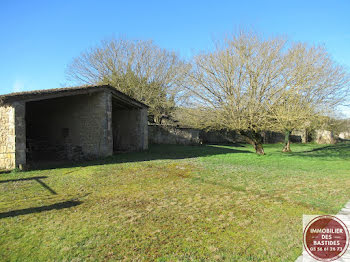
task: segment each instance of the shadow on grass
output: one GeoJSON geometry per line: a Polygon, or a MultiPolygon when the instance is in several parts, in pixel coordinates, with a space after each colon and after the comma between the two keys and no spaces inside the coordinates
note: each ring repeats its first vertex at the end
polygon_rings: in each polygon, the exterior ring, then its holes
{"type": "Polygon", "coordinates": [[[149,150],[141,152],[136,152],[118,153],[104,159],[89,161],[72,163],[64,162],[54,162],[56,161],[48,162],[33,163],[29,166],[31,170],[40,170],[70,167],[82,167],[94,165],[100,165],[133,162],[139,162],[157,160],[162,160],[183,159],[201,157],[223,154],[242,153],[252,153],[252,152],[244,149],[244,146],[236,144],[227,145],[228,146],[242,147],[240,149],[236,149],[225,147],[225,145],[208,145],[194,146],[172,145],[152,145],[149,150]]]}
{"type": "Polygon", "coordinates": [[[44,179],[48,177],[46,176],[39,176],[35,177],[23,178],[16,179],[2,180],[1,179],[0,184],[3,183],[15,182],[24,181],[35,180],[40,179],[44,179]]]}
{"type": "Polygon", "coordinates": [[[289,155],[294,156],[310,157],[317,158],[335,158],[346,159],[350,159],[350,143],[348,142],[344,142],[338,144],[325,146],[316,148],[315,149],[299,152],[292,153],[289,155]]]}
{"type": "Polygon", "coordinates": [[[34,213],[38,213],[46,211],[55,210],[59,210],[67,208],[70,208],[79,205],[83,203],[82,201],[74,200],[69,200],[71,201],[66,201],[44,206],[31,208],[22,209],[6,212],[4,212],[0,213],[0,219],[19,216],[21,215],[25,215],[34,213]]]}
{"type": "Polygon", "coordinates": [[[2,180],[1,179],[0,184],[3,183],[18,182],[25,181],[29,181],[34,180],[51,193],[51,194],[56,195],[58,194],[54,191],[54,190],[41,180],[47,178],[47,176],[39,176],[35,177],[23,178],[16,179],[2,180]]]}

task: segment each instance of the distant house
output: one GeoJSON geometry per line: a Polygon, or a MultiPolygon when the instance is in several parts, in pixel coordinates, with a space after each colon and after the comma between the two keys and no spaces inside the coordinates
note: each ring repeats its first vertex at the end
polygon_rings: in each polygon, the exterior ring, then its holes
{"type": "Polygon", "coordinates": [[[31,162],[90,159],[108,156],[117,151],[136,151],[148,149],[147,111],[148,106],[120,92],[108,85],[102,86],[88,86],[14,93],[0,96],[0,169],[9,169],[20,168],[31,162]]]}

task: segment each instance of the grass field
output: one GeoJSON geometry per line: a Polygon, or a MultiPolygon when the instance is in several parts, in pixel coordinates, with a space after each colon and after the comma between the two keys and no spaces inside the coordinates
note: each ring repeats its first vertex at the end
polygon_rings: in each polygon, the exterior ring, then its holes
{"type": "Polygon", "coordinates": [[[302,252],[302,214],[336,214],[350,198],[350,144],[339,144],[335,146],[305,145],[292,145],[293,154],[280,154],[282,144],[265,146],[267,156],[255,155],[249,146],[153,146],[148,152],[120,154],[98,162],[81,164],[71,167],[25,172],[16,172],[0,175],[0,261],[105,261],[109,260],[150,261],[294,261],[302,252]]]}

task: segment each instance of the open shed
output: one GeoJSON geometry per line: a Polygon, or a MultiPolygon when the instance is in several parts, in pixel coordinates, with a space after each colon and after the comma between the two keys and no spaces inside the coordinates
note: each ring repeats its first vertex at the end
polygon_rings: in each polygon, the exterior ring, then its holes
{"type": "Polygon", "coordinates": [[[0,96],[0,169],[7,169],[22,168],[27,164],[45,161],[79,161],[85,159],[91,159],[109,156],[114,152],[127,151],[140,151],[148,148],[147,112],[148,106],[118,91],[114,87],[107,85],[100,86],[89,86],[43,90],[15,93],[0,96]]]}

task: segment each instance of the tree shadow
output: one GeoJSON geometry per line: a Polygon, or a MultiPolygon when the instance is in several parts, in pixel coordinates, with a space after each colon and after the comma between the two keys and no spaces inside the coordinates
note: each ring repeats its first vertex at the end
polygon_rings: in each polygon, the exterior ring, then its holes
{"type": "Polygon", "coordinates": [[[169,160],[193,158],[222,154],[245,153],[251,154],[252,152],[245,149],[245,145],[237,144],[216,145],[200,145],[196,146],[174,145],[152,145],[149,150],[140,152],[126,152],[114,154],[114,155],[103,159],[80,162],[43,162],[45,161],[30,164],[30,170],[42,170],[60,168],[82,167],[94,165],[101,165],[134,162],[140,162],[156,160],[169,160]],[[240,148],[231,148],[234,146],[240,148]]]}
{"type": "Polygon", "coordinates": [[[46,211],[55,210],[59,210],[67,208],[70,208],[81,204],[84,202],[77,200],[68,200],[70,201],[66,201],[53,204],[49,205],[31,208],[21,209],[16,210],[7,212],[4,212],[0,213],[0,219],[19,216],[21,215],[25,215],[34,213],[38,213],[46,211]]]}
{"type": "Polygon", "coordinates": [[[289,155],[294,156],[310,157],[317,158],[335,158],[346,159],[350,159],[350,143],[346,142],[342,143],[340,143],[333,145],[327,145],[322,147],[316,148],[310,150],[299,152],[294,152],[289,155]]]}

